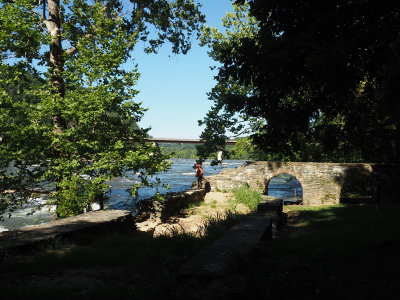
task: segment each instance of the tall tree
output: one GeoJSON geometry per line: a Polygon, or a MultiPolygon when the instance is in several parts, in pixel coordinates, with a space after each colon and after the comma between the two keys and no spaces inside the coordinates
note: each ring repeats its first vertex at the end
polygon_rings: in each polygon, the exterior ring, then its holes
{"type": "MultiPolygon", "coordinates": [[[[54,199],[59,217],[80,213],[92,203],[99,200],[107,189],[107,182],[111,177],[122,176],[129,171],[139,173],[143,184],[149,184],[148,176],[167,169],[168,165],[159,148],[144,142],[148,130],[136,127],[144,112],[140,104],[132,100],[138,92],[133,88],[139,76],[137,67],[129,67],[138,41],[146,42],[145,52],[156,53],[159,46],[170,41],[173,53],[186,53],[190,48],[190,40],[204,20],[197,5],[190,0],[133,0],[129,1],[115,0],[102,1],[52,0],[0,0],[0,47],[1,51],[0,102],[0,132],[2,139],[0,146],[0,213],[7,209],[11,211],[30,199],[45,186],[55,190],[54,199]],[[39,79],[33,84],[27,81],[27,74],[39,79]]],[[[131,194],[137,190],[134,186],[131,194]]]]}
{"type": "Polygon", "coordinates": [[[216,102],[215,107],[224,113],[240,113],[248,118],[252,126],[252,138],[255,144],[267,152],[278,155],[281,159],[308,160],[400,162],[400,136],[398,116],[400,112],[399,91],[399,46],[400,4],[396,1],[358,0],[354,1],[346,0],[312,1],[242,0],[235,2],[240,6],[235,10],[248,13],[241,23],[235,22],[240,14],[228,15],[228,31],[224,34],[212,29],[205,29],[203,41],[211,47],[210,55],[221,64],[218,68],[218,84],[209,95],[216,102]],[[253,29],[251,35],[244,35],[249,28],[253,29]],[[247,90],[243,93],[234,86],[247,90]]]}

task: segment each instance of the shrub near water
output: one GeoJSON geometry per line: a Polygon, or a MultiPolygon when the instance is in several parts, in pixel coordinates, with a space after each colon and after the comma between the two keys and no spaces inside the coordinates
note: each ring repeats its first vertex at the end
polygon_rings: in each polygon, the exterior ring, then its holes
{"type": "Polygon", "coordinates": [[[242,185],[244,186],[234,188],[233,191],[235,197],[234,201],[237,205],[237,203],[241,203],[247,206],[252,210],[256,210],[257,209],[257,205],[261,202],[262,198],[262,196],[261,191],[253,189],[247,185],[242,185]]]}

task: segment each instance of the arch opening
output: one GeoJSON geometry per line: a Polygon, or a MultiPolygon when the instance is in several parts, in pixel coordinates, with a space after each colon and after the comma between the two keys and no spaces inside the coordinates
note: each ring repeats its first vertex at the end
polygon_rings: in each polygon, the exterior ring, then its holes
{"type": "Polygon", "coordinates": [[[290,174],[286,173],[282,173],[272,177],[268,182],[266,187],[267,195],[275,197],[282,198],[283,200],[283,204],[290,205],[296,204],[297,205],[303,203],[303,191],[302,186],[299,180],[294,176],[290,174]]]}

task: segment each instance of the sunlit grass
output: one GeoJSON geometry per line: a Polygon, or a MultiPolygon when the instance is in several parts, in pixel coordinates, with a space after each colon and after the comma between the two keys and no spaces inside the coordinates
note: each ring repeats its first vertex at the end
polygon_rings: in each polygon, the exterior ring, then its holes
{"type": "Polygon", "coordinates": [[[234,188],[233,191],[234,197],[235,198],[230,200],[232,205],[234,205],[238,203],[242,203],[248,207],[254,212],[257,208],[258,204],[260,203],[262,199],[262,195],[261,191],[253,189],[247,185],[242,185],[244,186],[234,188]]]}

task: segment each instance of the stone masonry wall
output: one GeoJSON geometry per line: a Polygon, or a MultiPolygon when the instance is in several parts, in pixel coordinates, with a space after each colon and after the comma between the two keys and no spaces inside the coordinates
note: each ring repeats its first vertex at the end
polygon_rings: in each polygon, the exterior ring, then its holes
{"type": "Polygon", "coordinates": [[[148,199],[140,201],[138,205],[138,213],[136,219],[136,225],[138,230],[151,233],[153,234],[156,227],[168,221],[170,217],[175,215],[182,209],[187,207],[191,203],[198,203],[204,200],[204,198],[209,189],[207,189],[208,184],[205,189],[197,190],[189,190],[179,193],[170,193],[163,196],[165,200],[161,201],[153,199],[148,199]]]}
{"type": "Polygon", "coordinates": [[[333,204],[339,203],[341,190],[344,183],[352,176],[364,176],[370,185],[376,185],[377,179],[381,178],[380,182],[386,182],[382,186],[383,195],[393,194],[392,188],[399,182],[399,166],[382,165],[367,163],[325,163],[303,162],[276,162],[260,161],[258,162],[252,162],[247,165],[236,168],[223,170],[220,174],[212,176],[207,178],[212,190],[218,189],[225,189],[230,190],[236,186],[247,184],[252,187],[262,189],[268,192],[268,185],[271,178],[282,173],[286,173],[294,176],[300,181],[303,191],[303,203],[307,205],[333,204]]]}

